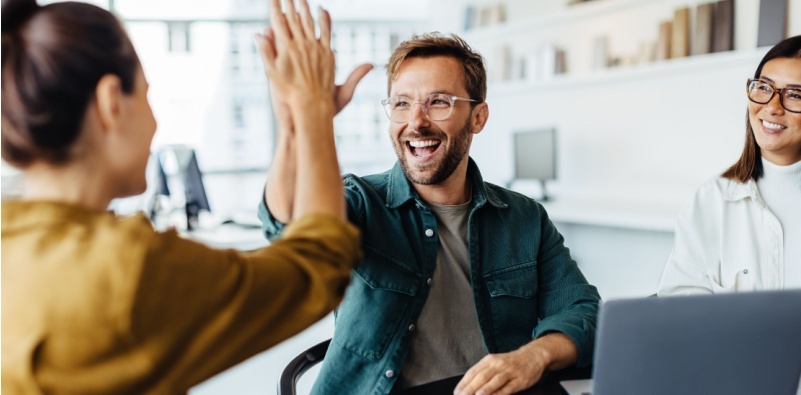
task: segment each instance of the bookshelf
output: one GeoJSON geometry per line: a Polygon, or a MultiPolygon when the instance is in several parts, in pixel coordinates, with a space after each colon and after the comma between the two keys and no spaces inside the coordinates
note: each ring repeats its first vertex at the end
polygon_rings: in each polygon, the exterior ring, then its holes
{"type": "MultiPolygon", "coordinates": [[[[511,160],[499,160],[497,152],[510,152],[512,133],[535,127],[557,127],[559,135],[559,174],[553,189],[572,199],[578,195],[601,196],[617,201],[648,199],[665,201],[670,208],[689,197],[698,185],[733,162],[741,149],[745,106],[744,85],[768,47],[756,48],[760,0],[735,0],[733,50],[657,61],[634,63],[624,62],[616,67],[593,68],[593,44],[597,37],[607,37],[609,53],[622,56],[634,53],[646,42],[655,43],[660,22],[673,19],[675,10],[683,6],[690,9],[690,38],[693,33],[698,6],[711,2],[707,0],[597,0],[570,5],[564,0],[537,2],[518,0],[504,1],[506,19],[502,23],[465,30],[465,13],[452,11],[495,6],[500,2],[491,0],[452,0],[432,4],[432,26],[459,34],[486,58],[489,76],[497,76],[492,69],[498,67],[497,48],[505,46],[518,61],[545,45],[553,45],[566,51],[567,72],[543,79],[513,78],[490,80],[488,96],[491,114],[485,132],[476,139],[492,139],[492,144],[474,144],[471,153],[477,161],[486,156],[482,170],[488,180],[502,184],[509,182],[512,172],[511,160]],[[716,94],[688,95],[687,88],[716,94]],[[695,163],[689,164],[686,157],[695,158],[695,163]]],[[[801,34],[801,0],[789,0],[788,34],[801,34]]]]}
{"type": "MultiPolygon", "coordinates": [[[[467,41],[487,57],[490,75],[498,75],[491,69],[510,66],[497,57],[498,48],[504,48],[511,53],[510,58],[513,63],[524,62],[543,46],[553,46],[566,52],[566,74],[575,76],[602,71],[605,67],[596,67],[599,39],[605,47],[603,63],[610,62],[619,64],[615,68],[625,68],[647,64],[653,61],[659,36],[660,22],[673,21],[675,11],[684,7],[690,8],[688,36],[692,38],[696,28],[695,23],[698,5],[710,3],[705,0],[597,0],[564,7],[538,14],[534,9],[529,13],[515,11],[515,1],[507,2],[509,19],[503,23],[467,30],[457,30],[467,41]]],[[[756,47],[759,7],[759,0],[735,0],[733,50],[748,50],[756,47]]],[[[801,34],[798,23],[790,24],[790,33],[801,34]]],[[[801,5],[791,4],[791,16],[793,9],[801,10],[801,5]]],[[[801,3],[799,0],[789,0],[793,3],[801,3]]]]}

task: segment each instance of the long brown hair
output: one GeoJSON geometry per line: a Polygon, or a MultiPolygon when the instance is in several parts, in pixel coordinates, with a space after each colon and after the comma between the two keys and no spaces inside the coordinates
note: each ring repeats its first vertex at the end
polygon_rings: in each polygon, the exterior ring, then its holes
{"type": "Polygon", "coordinates": [[[120,77],[123,92],[132,94],[139,63],[135,50],[117,18],[107,11],[87,3],[67,2],[39,6],[35,0],[3,0],[2,7],[2,157],[12,165],[23,168],[38,160],[56,164],[70,160],[71,146],[78,138],[89,103],[102,76],[112,74],[120,77]]]}
{"type": "Polygon", "coordinates": [[[486,75],[483,58],[480,54],[472,50],[470,46],[461,38],[454,34],[447,36],[437,32],[415,35],[410,39],[401,43],[393,52],[386,67],[388,80],[388,94],[402,64],[407,59],[415,57],[424,57],[447,56],[452,57],[459,61],[463,66],[465,77],[465,86],[470,98],[477,101],[470,104],[474,105],[485,101],[487,88],[486,75]]]}
{"type": "MultiPolygon", "coordinates": [[[[748,111],[746,111],[746,139],[744,148],[739,160],[722,174],[722,177],[745,183],[750,179],[756,181],[763,176],[764,172],[761,159],[761,150],[756,141],[755,135],[750,122],[748,111]]],[[[768,51],[759,64],[754,75],[754,79],[761,77],[763,67],[768,61],[778,58],[801,58],[801,36],[795,36],[783,40],[768,51]]]]}

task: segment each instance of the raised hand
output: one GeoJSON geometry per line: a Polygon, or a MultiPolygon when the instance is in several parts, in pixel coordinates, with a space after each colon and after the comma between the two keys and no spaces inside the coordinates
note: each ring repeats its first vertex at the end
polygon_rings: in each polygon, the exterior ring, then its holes
{"type": "Polygon", "coordinates": [[[339,113],[351,100],[358,84],[365,75],[373,69],[373,65],[369,64],[361,64],[354,69],[343,84],[335,86],[334,101],[336,113],[339,113]]]}
{"type": "Polygon", "coordinates": [[[301,106],[311,101],[318,101],[322,98],[332,97],[335,91],[334,80],[334,55],[330,45],[331,33],[330,17],[327,11],[320,9],[320,38],[316,37],[315,24],[306,0],[300,0],[300,12],[296,9],[293,0],[284,0],[285,14],[281,9],[280,0],[270,0],[270,16],[271,26],[261,35],[256,35],[256,42],[263,61],[274,95],[280,97],[281,101],[291,106],[301,106]]]}

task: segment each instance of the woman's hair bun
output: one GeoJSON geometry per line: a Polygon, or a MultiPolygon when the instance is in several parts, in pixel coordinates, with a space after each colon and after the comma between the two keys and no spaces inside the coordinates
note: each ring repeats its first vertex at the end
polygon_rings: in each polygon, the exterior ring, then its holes
{"type": "Polygon", "coordinates": [[[2,0],[2,16],[0,22],[2,26],[2,35],[13,31],[20,25],[30,18],[36,11],[40,7],[35,0],[2,0]]]}

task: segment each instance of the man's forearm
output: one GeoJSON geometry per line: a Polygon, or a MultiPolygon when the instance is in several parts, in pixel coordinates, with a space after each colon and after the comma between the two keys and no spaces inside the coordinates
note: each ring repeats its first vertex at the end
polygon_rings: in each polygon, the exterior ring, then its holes
{"type": "Polygon", "coordinates": [[[576,363],[578,359],[579,351],[577,346],[570,337],[562,333],[557,332],[553,332],[538,338],[521,347],[521,351],[525,351],[544,363],[544,370],[549,371],[563,369],[576,363]]]}
{"type": "Polygon", "coordinates": [[[265,189],[265,201],[270,212],[275,219],[283,223],[288,223],[292,217],[294,203],[296,183],[297,160],[294,145],[294,137],[291,130],[281,130],[280,133],[274,157],[271,164],[265,189]]]}
{"type": "Polygon", "coordinates": [[[314,213],[328,214],[344,219],[345,213],[344,194],[334,140],[333,125],[334,107],[332,102],[307,99],[298,103],[292,103],[293,117],[296,127],[295,141],[297,170],[295,197],[293,212],[293,216],[299,217],[305,214],[314,213]]]}

